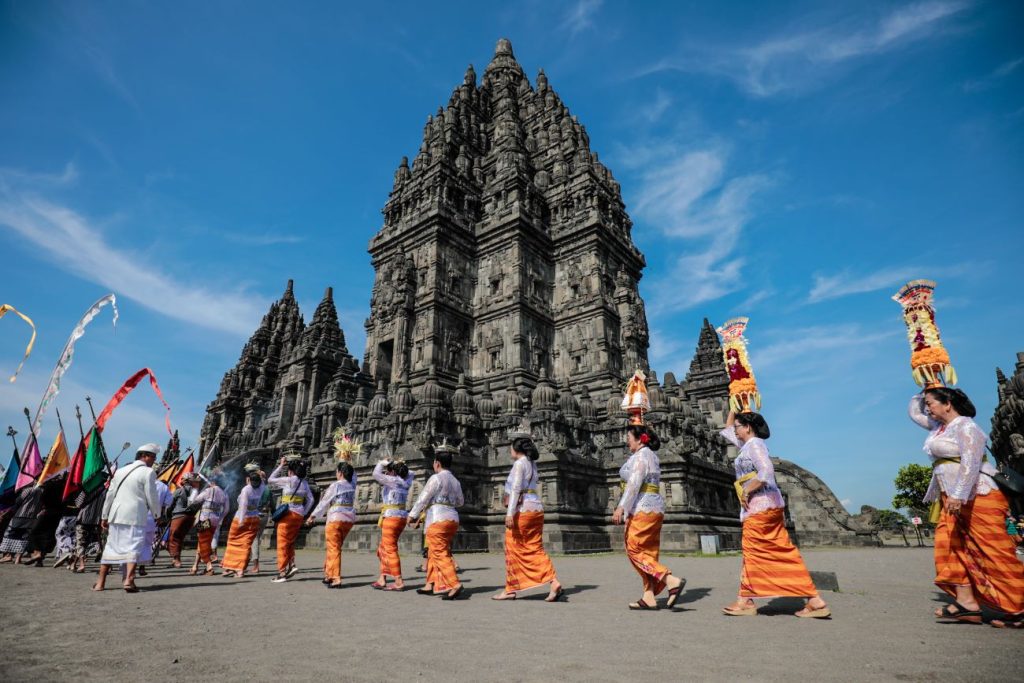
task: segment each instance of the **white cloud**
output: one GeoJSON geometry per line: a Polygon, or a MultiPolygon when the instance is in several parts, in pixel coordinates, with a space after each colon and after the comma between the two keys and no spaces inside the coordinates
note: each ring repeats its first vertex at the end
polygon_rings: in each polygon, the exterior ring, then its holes
{"type": "Polygon", "coordinates": [[[710,73],[728,78],[749,95],[756,97],[768,97],[807,89],[821,82],[837,67],[865,57],[891,52],[916,42],[937,36],[947,30],[950,19],[968,9],[971,4],[958,0],[930,0],[900,7],[879,18],[871,19],[859,17],[817,26],[801,27],[788,34],[774,37],[752,46],[726,49],[703,49],[686,59],[666,59],[641,71],[640,75],[666,70],[710,73]]]}
{"type": "Polygon", "coordinates": [[[573,37],[581,32],[594,26],[594,18],[603,3],[603,0],[577,0],[567,14],[561,26],[568,30],[573,37]]]}
{"type": "Polygon", "coordinates": [[[814,275],[814,285],[808,295],[807,303],[816,303],[846,296],[892,288],[894,294],[899,286],[908,281],[924,277],[957,276],[971,271],[976,265],[965,263],[944,267],[907,265],[887,267],[873,272],[861,274],[852,274],[848,270],[834,275],[814,275]]]}
{"type": "Polygon", "coordinates": [[[981,79],[968,81],[963,86],[964,92],[977,92],[986,90],[996,86],[1004,78],[1015,72],[1024,62],[1024,57],[1005,62],[981,79]]]}
{"type": "Polygon", "coordinates": [[[651,158],[648,170],[641,173],[639,194],[636,201],[636,215],[668,237],[685,240],[692,249],[679,256],[670,275],[653,285],[652,310],[655,314],[683,310],[724,296],[741,288],[741,273],[744,261],[734,253],[743,229],[751,218],[750,205],[754,195],[771,185],[771,178],[763,173],[729,177],[726,172],[729,152],[722,146],[681,153],[666,145],[668,153],[679,156],[660,164],[651,158]]]}
{"type": "Polygon", "coordinates": [[[187,284],[162,271],[154,262],[108,243],[103,234],[84,217],[67,207],[50,202],[33,194],[14,191],[6,184],[0,184],[0,224],[7,227],[42,250],[42,254],[58,266],[87,280],[111,289],[116,293],[164,315],[216,330],[247,336],[259,321],[265,306],[261,299],[238,291],[229,291],[187,284]]]}

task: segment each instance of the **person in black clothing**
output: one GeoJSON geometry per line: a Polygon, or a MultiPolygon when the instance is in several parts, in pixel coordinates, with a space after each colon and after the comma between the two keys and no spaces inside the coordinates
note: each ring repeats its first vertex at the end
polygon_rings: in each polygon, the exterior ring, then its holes
{"type": "Polygon", "coordinates": [[[75,562],[74,573],[84,573],[87,561],[90,555],[98,559],[101,552],[101,517],[107,491],[106,487],[101,486],[86,497],[80,506],[76,518],[74,558],[75,562]]]}
{"type": "Polygon", "coordinates": [[[19,491],[17,495],[15,511],[0,545],[0,552],[4,555],[0,559],[0,563],[9,563],[20,564],[22,558],[28,547],[29,541],[29,533],[41,507],[42,490],[38,487],[32,486],[26,486],[19,491]]]}
{"type": "Polygon", "coordinates": [[[54,550],[56,543],[56,528],[65,512],[63,501],[64,477],[55,477],[36,487],[41,488],[40,509],[29,531],[29,545],[28,549],[32,554],[27,564],[42,565],[46,555],[54,550]]]}

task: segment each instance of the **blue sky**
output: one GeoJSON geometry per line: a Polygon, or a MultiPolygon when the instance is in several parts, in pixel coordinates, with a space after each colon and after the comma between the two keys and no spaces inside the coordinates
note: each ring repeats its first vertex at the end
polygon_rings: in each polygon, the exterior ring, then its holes
{"type": "MultiPolygon", "coordinates": [[[[654,369],[685,374],[703,316],[718,324],[735,315],[750,315],[751,358],[761,386],[775,453],[822,475],[848,507],[889,504],[897,466],[921,458],[922,434],[903,415],[914,389],[898,305],[888,299],[904,279],[937,279],[938,321],[962,381],[987,429],[995,402],[994,367],[1010,369],[1024,338],[1017,264],[1024,244],[1024,51],[1019,40],[1024,11],[1018,3],[941,0],[912,3],[618,3],[582,2],[418,3],[354,8],[344,3],[0,3],[0,238],[5,264],[0,297],[36,318],[39,343],[18,383],[0,386],[0,413],[18,429],[21,406],[35,405],[69,330],[90,303],[110,290],[120,297],[121,318],[115,333],[105,312],[82,339],[59,402],[65,420],[87,392],[101,403],[133,372],[147,365],[156,372],[186,445],[195,443],[206,404],[268,306],[292,277],[307,320],[326,287],[332,284],[349,347],[361,356],[372,275],[367,251],[400,158],[416,154],[426,117],[446,101],[470,62],[482,73],[499,37],[508,37],[531,82],[541,66],[622,186],[636,241],[650,262],[640,289],[648,302],[654,369]]],[[[109,440],[164,441],[162,407],[145,386],[130,397],[108,425],[109,440]]],[[[14,370],[26,340],[24,323],[9,315],[0,324],[0,372],[14,370]]],[[[52,440],[54,421],[49,419],[42,438],[52,440]]]]}

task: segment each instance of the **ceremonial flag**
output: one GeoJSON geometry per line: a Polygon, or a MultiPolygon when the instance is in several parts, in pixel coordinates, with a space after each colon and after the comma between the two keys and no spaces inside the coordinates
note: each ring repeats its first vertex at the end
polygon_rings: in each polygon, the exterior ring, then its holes
{"type": "Polygon", "coordinates": [[[38,478],[40,484],[66,471],[69,467],[69,457],[64,432],[60,430],[53,444],[45,461],[44,467],[38,478]]]}
{"type": "Polygon", "coordinates": [[[2,304],[0,307],[0,319],[8,312],[13,312],[25,321],[32,329],[32,334],[26,349],[25,354],[21,362],[15,372],[10,378],[9,382],[14,382],[16,378],[30,354],[34,345],[36,338],[36,328],[32,320],[27,316],[17,310],[12,306],[8,304],[2,304]]]}
{"type": "Polygon", "coordinates": [[[72,363],[75,344],[85,333],[85,328],[99,313],[104,306],[109,303],[113,310],[113,322],[115,329],[118,316],[115,294],[108,294],[95,302],[76,325],[66,343],[51,375],[49,383],[38,406],[32,427],[33,433],[39,433],[42,419],[46,411],[59,392],[61,379],[72,363]]]}
{"type": "Polygon", "coordinates": [[[37,441],[34,434],[29,436],[28,443],[26,444],[18,478],[15,489],[17,491],[27,486],[34,484],[38,476],[43,471],[43,465],[37,441]]]}
{"type": "Polygon", "coordinates": [[[195,464],[194,459],[194,455],[190,454],[186,460],[176,473],[172,482],[175,489],[180,485],[184,475],[191,473],[194,469],[195,464]]]}
{"type": "Polygon", "coordinates": [[[97,427],[102,430],[113,412],[130,392],[139,384],[144,377],[148,377],[155,393],[166,409],[165,422],[169,435],[173,436],[169,417],[171,409],[164,399],[154,374],[149,368],[143,368],[130,377],[106,404],[96,420],[97,427]]]}
{"type": "Polygon", "coordinates": [[[91,493],[103,484],[108,475],[106,454],[98,428],[94,427],[91,431],[85,456],[81,484],[81,488],[87,493],[91,493]]]}
{"type": "Polygon", "coordinates": [[[169,465],[158,475],[157,480],[170,485],[178,472],[179,466],[182,464],[181,461],[175,461],[169,465]]]}
{"type": "Polygon", "coordinates": [[[63,497],[65,503],[73,499],[76,495],[82,491],[82,477],[84,470],[84,466],[85,454],[88,436],[87,435],[81,439],[69,466],[69,474],[66,481],[63,497]]]}
{"type": "Polygon", "coordinates": [[[20,473],[20,456],[16,446],[10,464],[6,470],[5,475],[0,485],[0,497],[6,497],[9,493],[13,493],[15,488],[16,482],[20,473]]]}

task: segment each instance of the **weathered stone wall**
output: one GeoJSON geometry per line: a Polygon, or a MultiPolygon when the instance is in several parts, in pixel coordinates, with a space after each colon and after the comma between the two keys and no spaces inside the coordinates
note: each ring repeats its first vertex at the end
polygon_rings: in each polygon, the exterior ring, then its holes
{"type": "Polygon", "coordinates": [[[814,474],[790,461],[772,457],[776,478],[787,504],[786,520],[790,535],[796,544],[806,546],[837,545],[878,545],[878,540],[875,531],[859,526],[826,484],[814,474]]]}

